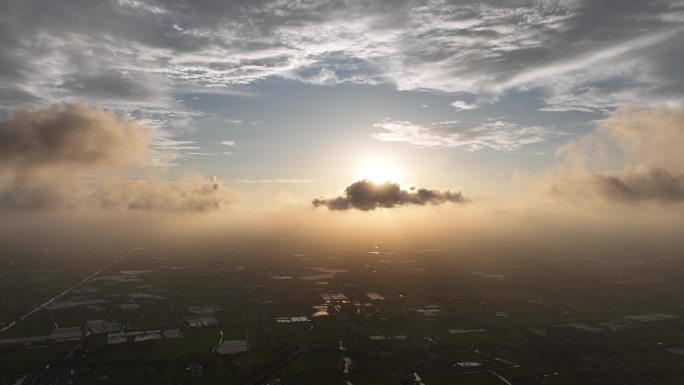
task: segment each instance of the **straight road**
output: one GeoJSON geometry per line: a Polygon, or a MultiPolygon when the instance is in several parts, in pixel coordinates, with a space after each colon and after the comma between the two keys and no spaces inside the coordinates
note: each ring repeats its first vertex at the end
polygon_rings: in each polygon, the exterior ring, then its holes
{"type": "Polygon", "coordinates": [[[0,333],[4,332],[35,313],[59,299],[101,273],[102,272],[133,253],[137,250],[141,248],[141,246],[136,246],[136,247],[128,251],[115,259],[98,270],[63,291],[57,295],[51,298],[17,319],[11,322],[1,329],[0,328],[0,333]]]}

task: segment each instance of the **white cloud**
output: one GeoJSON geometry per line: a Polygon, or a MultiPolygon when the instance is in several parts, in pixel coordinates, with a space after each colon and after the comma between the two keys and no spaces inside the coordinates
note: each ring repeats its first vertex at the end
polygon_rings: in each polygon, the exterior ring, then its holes
{"type": "Polygon", "coordinates": [[[198,152],[186,152],[183,154],[193,156],[215,156],[223,154],[224,153],[216,153],[198,152]]]}
{"type": "Polygon", "coordinates": [[[301,183],[305,184],[309,184],[314,182],[314,180],[308,179],[231,179],[223,182],[226,184],[297,184],[301,183]]]}
{"type": "Polygon", "coordinates": [[[471,110],[476,109],[480,107],[478,104],[474,103],[468,103],[464,101],[458,100],[451,103],[451,107],[452,106],[458,110],[471,110]]]}
{"type": "Polygon", "coordinates": [[[236,142],[231,140],[223,140],[225,141],[221,141],[221,144],[228,146],[235,146],[236,144],[236,142]]]}
{"type": "Polygon", "coordinates": [[[147,125],[151,127],[153,140],[150,143],[146,153],[145,164],[155,167],[167,167],[178,166],[177,160],[183,158],[183,151],[199,152],[201,148],[195,141],[189,140],[180,140],[174,139],[172,135],[158,126],[153,126],[147,125]]]}
{"type": "Polygon", "coordinates": [[[437,148],[463,147],[470,151],[475,151],[487,148],[494,150],[511,152],[519,150],[523,146],[530,144],[541,142],[551,137],[561,135],[558,131],[538,126],[522,126],[501,120],[489,121],[476,125],[455,121],[436,122],[426,126],[410,122],[387,119],[381,123],[377,123],[373,126],[384,130],[373,134],[374,138],[382,141],[407,143],[418,147],[437,148]]]}

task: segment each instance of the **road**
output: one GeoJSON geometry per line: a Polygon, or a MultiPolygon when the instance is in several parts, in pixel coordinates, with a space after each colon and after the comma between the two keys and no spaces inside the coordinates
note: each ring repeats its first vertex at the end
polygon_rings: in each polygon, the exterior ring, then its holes
{"type": "Polygon", "coordinates": [[[20,322],[54,302],[80,286],[123,259],[127,257],[137,250],[141,248],[141,246],[136,246],[136,247],[128,251],[93,273],[63,291],[62,292],[36,307],[27,313],[3,327],[0,331],[0,333],[5,332],[20,322]]]}

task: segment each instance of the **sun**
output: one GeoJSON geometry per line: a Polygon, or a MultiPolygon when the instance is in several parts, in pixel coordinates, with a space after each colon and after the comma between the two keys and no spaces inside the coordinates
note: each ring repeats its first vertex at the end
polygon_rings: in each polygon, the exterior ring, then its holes
{"type": "Polygon", "coordinates": [[[366,179],[375,183],[392,182],[399,182],[404,179],[404,174],[395,166],[383,160],[373,159],[364,162],[360,165],[356,177],[359,180],[366,179]]]}

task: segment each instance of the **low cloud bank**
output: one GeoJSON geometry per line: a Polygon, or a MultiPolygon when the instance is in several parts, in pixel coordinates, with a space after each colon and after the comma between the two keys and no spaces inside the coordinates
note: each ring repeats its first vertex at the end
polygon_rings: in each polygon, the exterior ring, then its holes
{"type": "Polygon", "coordinates": [[[449,202],[456,203],[466,203],[470,201],[459,192],[445,191],[426,189],[418,189],[412,188],[408,190],[402,189],[398,183],[386,182],[377,184],[367,180],[362,180],[353,183],[347,187],[341,196],[330,198],[320,198],[312,200],[314,207],[324,206],[331,210],[337,210],[342,211],[352,209],[367,211],[379,208],[392,208],[409,205],[425,205],[430,204],[435,205],[449,202]]]}
{"type": "Polygon", "coordinates": [[[684,202],[684,126],[684,108],[656,108],[644,109],[628,106],[619,109],[607,119],[601,122],[595,131],[585,136],[572,141],[561,147],[556,154],[561,161],[561,165],[551,171],[545,181],[551,195],[562,200],[579,201],[596,200],[594,201],[625,203],[654,202],[669,204],[684,202]]]}
{"type": "Polygon", "coordinates": [[[90,202],[95,207],[120,210],[124,209],[131,210],[177,212],[208,212],[218,210],[231,204],[236,200],[233,194],[215,177],[210,177],[207,181],[198,179],[181,181],[151,180],[143,180],[127,181],[113,180],[98,184],[90,202]]]}
{"type": "Polygon", "coordinates": [[[223,187],[220,181],[213,177],[208,180],[200,177],[185,181],[153,180],[132,180],[121,175],[130,168],[142,164],[150,142],[148,130],[134,122],[123,119],[108,111],[83,105],[54,105],[44,109],[16,111],[6,121],[0,121],[0,209],[73,209],[136,210],[178,212],[204,212],[216,210],[226,206],[235,200],[231,191],[223,187]],[[112,176],[101,178],[88,178],[89,174],[102,172],[112,176]]]}

